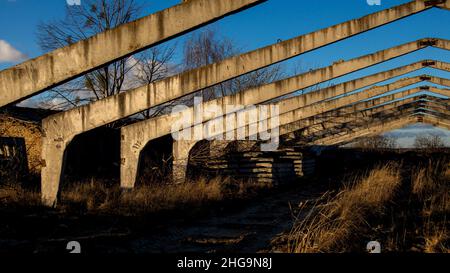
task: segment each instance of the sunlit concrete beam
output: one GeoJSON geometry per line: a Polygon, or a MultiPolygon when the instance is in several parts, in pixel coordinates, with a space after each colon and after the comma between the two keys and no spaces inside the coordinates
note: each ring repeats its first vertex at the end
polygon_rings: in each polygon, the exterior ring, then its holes
{"type": "Polygon", "coordinates": [[[56,50],[36,58],[7,69],[0,71],[0,107],[16,102],[68,81],[107,64],[146,49],[229,15],[265,1],[267,0],[224,0],[220,1],[210,0],[191,0],[137,20],[119,26],[86,39],[56,50]]]}

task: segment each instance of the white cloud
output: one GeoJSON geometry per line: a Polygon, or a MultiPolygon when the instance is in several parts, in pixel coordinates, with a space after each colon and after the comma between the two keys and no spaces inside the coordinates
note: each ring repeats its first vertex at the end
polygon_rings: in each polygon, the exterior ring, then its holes
{"type": "Polygon", "coordinates": [[[0,63],[3,62],[17,62],[22,60],[26,58],[26,55],[25,55],[13,47],[7,42],[3,40],[0,40],[0,63]]]}

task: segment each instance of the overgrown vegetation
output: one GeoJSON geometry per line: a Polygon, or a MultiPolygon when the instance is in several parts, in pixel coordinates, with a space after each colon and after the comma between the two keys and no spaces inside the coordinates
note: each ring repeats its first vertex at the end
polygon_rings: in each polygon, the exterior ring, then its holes
{"type": "Polygon", "coordinates": [[[450,211],[450,175],[448,159],[430,159],[426,165],[413,168],[396,163],[392,163],[374,168],[367,176],[354,178],[336,193],[328,192],[314,204],[302,204],[292,230],[273,241],[276,249],[285,252],[301,253],[334,252],[364,252],[367,243],[374,240],[379,241],[384,251],[394,252],[407,251],[434,252],[450,252],[450,240],[449,225],[447,217],[450,211]]]}
{"type": "MultiPolygon", "coordinates": [[[[200,206],[203,204],[229,200],[247,198],[259,189],[264,189],[264,185],[248,182],[236,181],[230,178],[218,178],[209,180],[203,179],[193,182],[178,184],[164,184],[158,183],[143,185],[131,190],[125,191],[117,185],[110,185],[104,181],[94,180],[68,185],[62,189],[57,209],[61,212],[74,212],[96,214],[136,215],[174,210],[200,206]]],[[[10,185],[0,186],[0,204],[9,207],[42,207],[39,191],[25,188],[16,184],[10,185]]]]}
{"type": "Polygon", "coordinates": [[[346,186],[336,195],[331,197],[329,193],[325,194],[318,203],[314,204],[312,208],[306,215],[301,214],[288,237],[287,246],[287,251],[296,253],[311,252],[331,252],[337,250],[345,250],[348,244],[360,226],[365,224],[366,219],[370,214],[383,211],[384,207],[392,198],[400,184],[400,176],[397,168],[393,163],[385,166],[379,167],[370,172],[368,176],[362,179],[357,178],[346,186]]]}

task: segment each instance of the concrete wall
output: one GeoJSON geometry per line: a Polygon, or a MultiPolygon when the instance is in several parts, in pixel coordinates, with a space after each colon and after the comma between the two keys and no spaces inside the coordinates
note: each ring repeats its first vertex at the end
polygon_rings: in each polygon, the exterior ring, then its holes
{"type": "Polygon", "coordinates": [[[122,58],[167,40],[233,13],[259,3],[266,0],[231,0],[225,1],[203,0],[192,0],[180,5],[178,5],[107,31],[98,34],[90,38],[59,49],[39,57],[0,72],[0,107],[20,100],[81,75],[115,60],[122,58]]]}

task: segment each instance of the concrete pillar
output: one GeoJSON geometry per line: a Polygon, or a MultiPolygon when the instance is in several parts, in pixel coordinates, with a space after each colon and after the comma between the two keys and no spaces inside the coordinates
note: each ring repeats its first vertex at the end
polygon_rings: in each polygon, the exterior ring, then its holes
{"type": "Polygon", "coordinates": [[[184,140],[174,140],[173,145],[173,183],[184,183],[186,179],[186,175],[189,158],[189,154],[191,150],[198,141],[184,140]]]}
{"type": "Polygon", "coordinates": [[[140,155],[142,151],[145,146],[139,143],[133,144],[130,139],[124,139],[122,135],[121,148],[121,158],[120,165],[121,163],[120,174],[120,184],[121,188],[130,189],[135,187],[137,176],[139,164],[140,155]],[[129,146],[125,149],[124,146],[129,146]]]}
{"type": "Polygon", "coordinates": [[[55,206],[56,204],[59,188],[59,186],[63,173],[65,161],[65,151],[70,141],[67,141],[62,138],[56,139],[51,139],[47,137],[43,137],[42,142],[42,158],[41,181],[41,196],[43,204],[47,206],[55,206]]]}

